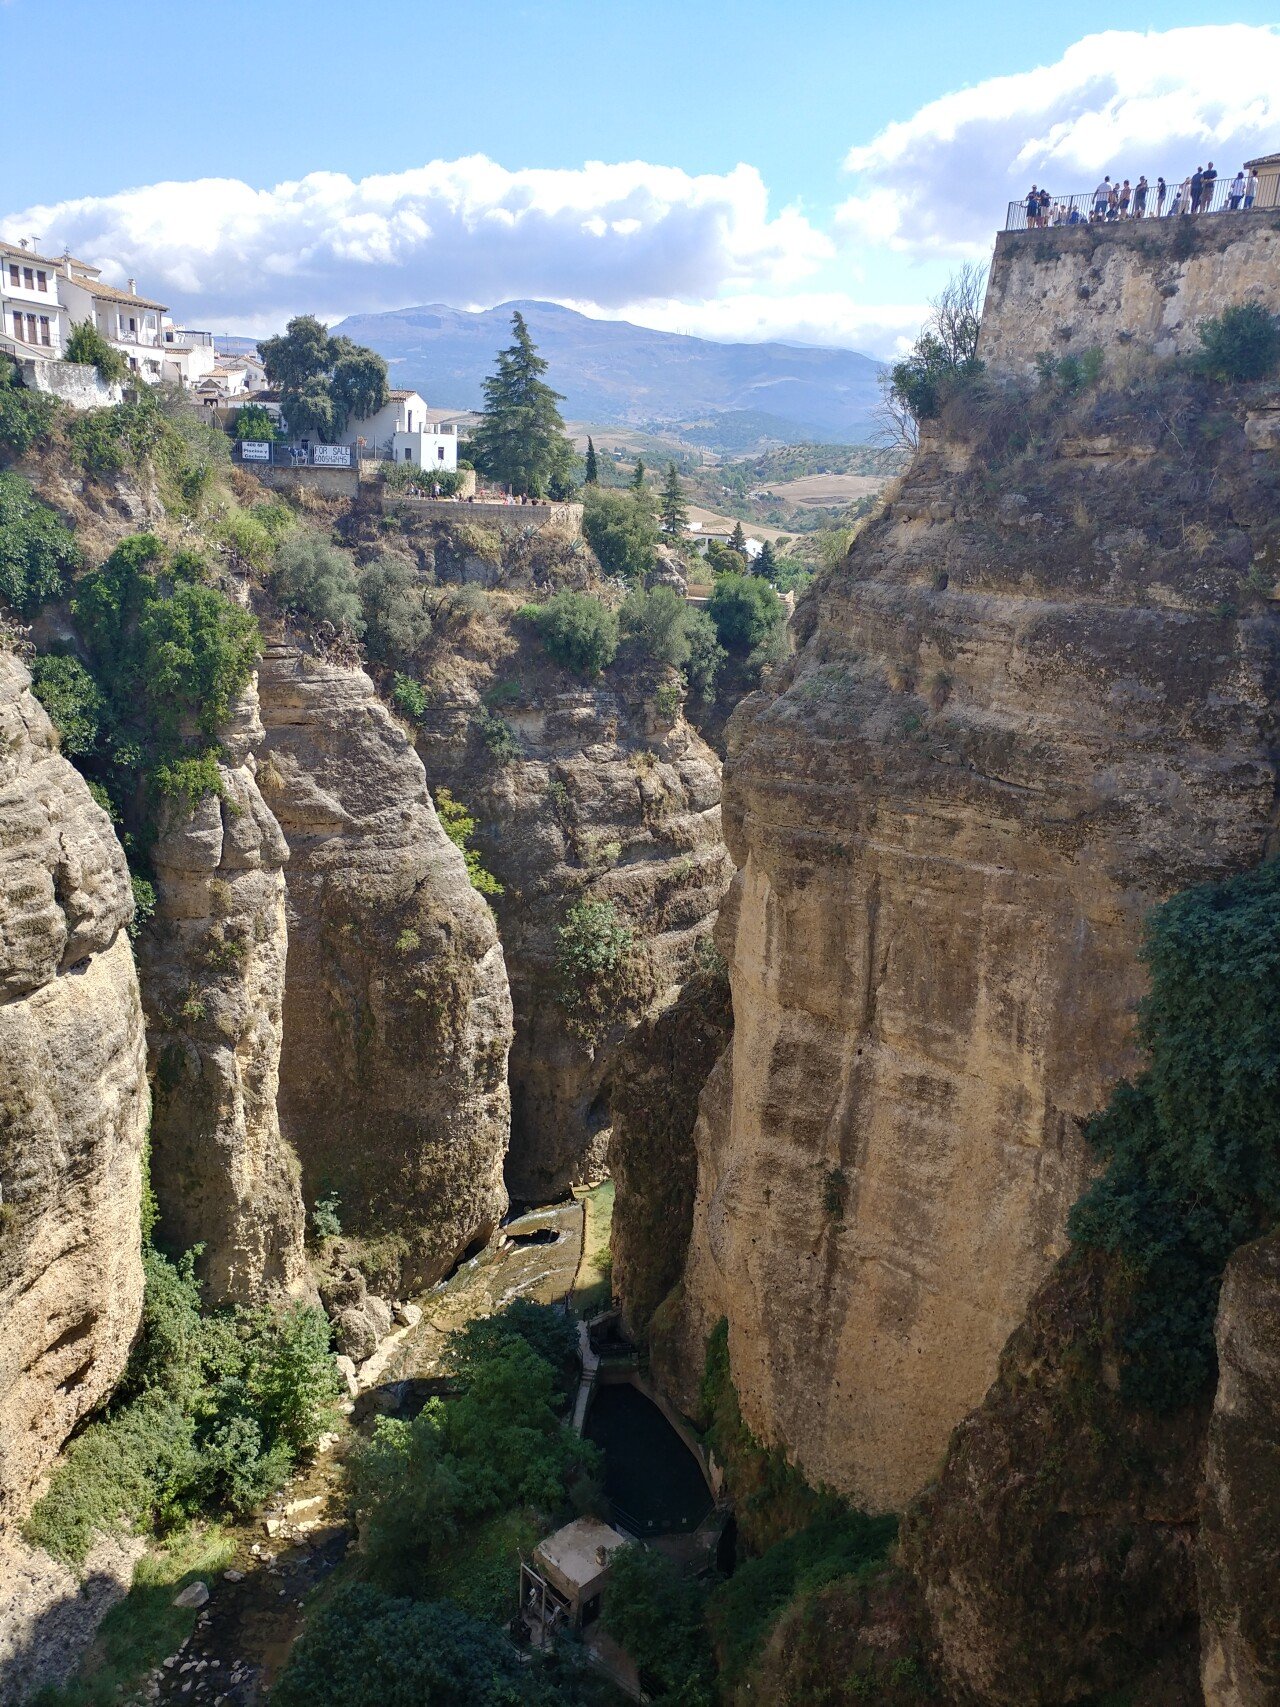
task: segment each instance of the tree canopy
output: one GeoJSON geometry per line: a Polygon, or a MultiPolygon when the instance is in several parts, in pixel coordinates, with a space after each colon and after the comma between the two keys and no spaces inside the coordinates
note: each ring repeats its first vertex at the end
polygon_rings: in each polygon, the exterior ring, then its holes
{"type": "Polygon", "coordinates": [[[630,582],[638,582],[652,567],[657,536],[647,494],[596,487],[584,491],[583,533],[606,574],[614,575],[630,582]]]}
{"type": "Polygon", "coordinates": [[[688,520],[689,512],[684,496],[675,462],[670,460],[667,467],[659,503],[659,517],[662,532],[672,538],[681,538],[688,520]]]}
{"type": "Polygon", "coordinates": [[[543,378],[548,366],[535,347],[522,314],[517,309],[512,316],[513,344],[498,354],[496,372],[483,382],[485,405],[482,419],[471,441],[471,460],[482,473],[521,496],[567,496],[570,490],[569,475],[573,452],[557,405],[564,399],[543,378]]]}
{"type": "Polygon", "coordinates": [[[390,395],[385,361],[372,350],[343,336],[331,337],[323,324],[312,315],[292,318],[284,333],[259,343],[258,348],[269,381],[280,390],[282,411],[292,433],[331,441],[344,431],[350,421],[374,414],[386,404],[390,395]]]}

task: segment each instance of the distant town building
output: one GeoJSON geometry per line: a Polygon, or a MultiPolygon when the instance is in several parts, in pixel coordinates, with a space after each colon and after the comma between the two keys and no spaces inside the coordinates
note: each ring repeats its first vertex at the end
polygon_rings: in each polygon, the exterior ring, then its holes
{"type": "Polygon", "coordinates": [[[167,381],[188,387],[196,384],[217,365],[212,334],[175,327],[164,305],[138,294],[134,279],[123,289],[103,282],[100,269],[67,253],[55,258],[38,253],[27,245],[0,241],[0,349],[16,357],[61,361],[73,326],[89,321],[124,358],[131,372],[146,383],[167,381]]]}
{"type": "Polygon", "coordinates": [[[433,418],[424,398],[415,390],[393,389],[385,406],[374,415],[349,421],[342,439],[351,446],[362,445],[363,456],[398,462],[407,462],[423,468],[446,472],[456,471],[458,458],[458,438],[456,424],[433,418]]]}

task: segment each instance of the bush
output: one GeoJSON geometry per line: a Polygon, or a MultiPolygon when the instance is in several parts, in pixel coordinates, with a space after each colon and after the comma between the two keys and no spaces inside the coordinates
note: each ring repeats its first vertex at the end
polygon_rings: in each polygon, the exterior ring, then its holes
{"type": "Polygon", "coordinates": [[[811,1594],[838,1578],[870,1573],[882,1564],[896,1537],[897,1521],[892,1515],[875,1517],[845,1509],[832,1499],[828,1512],[797,1534],[776,1542],[758,1557],[741,1562],[730,1579],[715,1590],[710,1603],[709,1620],[726,1678],[737,1678],[758,1653],[781,1612],[796,1596],[811,1594]]]}
{"type": "Polygon", "coordinates": [[[637,499],[636,492],[606,489],[597,485],[584,488],[583,534],[605,572],[631,582],[639,582],[653,567],[658,533],[646,498],[637,499]]]}
{"type": "Polygon", "coordinates": [[[91,319],[74,324],[64,347],[64,359],[69,362],[94,367],[102,379],[109,383],[121,383],[129,377],[129,368],[125,357],[108,342],[91,319]]]}
{"type": "Polygon", "coordinates": [[[1210,1386],[1216,1370],[1213,1328],[1222,1273],[1231,1251],[1274,1226],[1280,1211],[1280,861],[1269,861],[1252,872],[1176,895],[1151,915],[1144,950],[1151,989],[1140,1010],[1139,1037],[1150,1063],[1138,1080],[1119,1084],[1106,1109],[1089,1123],[1086,1134],[1107,1161],[1107,1169],[1073,1209],[1069,1230],[1078,1245],[1107,1251],[1122,1262],[1127,1294],[1121,1329],[1124,1358],[1122,1389],[1133,1399],[1165,1412],[1196,1398],[1210,1386]]]}
{"type": "Polygon", "coordinates": [[[685,668],[686,680],[705,702],[710,702],[714,697],[716,677],[726,658],[725,650],[720,644],[714,622],[705,609],[691,608],[686,626],[689,655],[685,668]]]}
{"type": "Polygon", "coordinates": [[[522,756],[522,749],[516,732],[505,718],[483,706],[478,711],[476,719],[482,740],[495,764],[502,766],[515,761],[522,756]]]}
{"type": "Polygon", "coordinates": [[[426,716],[431,701],[422,683],[397,671],[394,677],[391,698],[397,710],[410,721],[421,722],[426,716]]]}
{"type": "Polygon", "coordinates": [[[271,585],[283,610],[315,624],[328,623],[336,630],[357,637],[364,633],[363,607],[351,558],[314,531],[298,531],[284,540],[278,554],[271,585]]]}
{"type": "Polygon", "coordinates": [[[611,901],[585,901],[573,905],[557,934],[555,998],[569,1017],[572,1030],[586,1041],[594,1042],[619,1013],[627,994],[634,937],[632,929],[621,921],[611,901]]]}
{"type": "Polygon", "coordinates": [[[1201,347],[1195,365],[1207,376],[1224,382],[1245,382],[1265,378],[1273,371],[1280,357],[1280,318],[1268,312],[1257,302],[1229,306],[1221,315],[1202,321],[1197,329],[1201,347]]]}
{"type": "Polygon", "coordinates": [[[59,735],[62,750],[71,757],[82,757],[92,753],[97,745],[106,709],[104,698],[90,672],[74,657],[67,655],[37,656],[31,667],[34,691],[44,707],[59,735]]]}
{"type": "Polygon", "coordinates": [[[74,462],[91,474],[106,478],[125,472],[139,472],[147,463],[179,464],[183,447],[163,413],[153,388],[143,385],[137,395],[111,408],[91,410],[74,416],[67,426],[68,445],[74,462]]]}
{"type": "Polygon", "coordinates": [[[285,505],[274,502],[263,502],[246,509],[235,506],[219,519],[211,531],[225,550],[234,568],[241,572],[249,571],[259,577],[266,577],[272,566],[280,541],[294,526],[293,512],[285,505]]]}
{"type": "Polygon", "coordinates": [[[27,480],[14,471],[0,471],[0,599],[17,611],[27,613],[61,594],[65,576],[80,564],[80,553],[73,536],[51,508],[39,501],[27,480]]]}
{"type": "Polygon", "coordinates": [[[566,1400],[575,1384],[579,1344],[577,1330],[571,1318],[557,1308],[520,1297],[489,1316],[473,1319],[450,1335],[445,1361],[452,1372],[465,1383],[473,1379],[479,1370],[507,1346],[518,1339],[547,1363],[556,1375],[561,1403],[566,1400]]]}
{"type": "Polygon", "coordinates": [[[448,1602],[426,1602],[395,1598],[366,1583],[350,1583],[339,1589],[328,1603],[311,1615],[271,1695],[273,1707],[555,1707],[563,1698],[544,1681],[538,1667],[525,1663],[501,1633],[448,1602]]]}
{"type": "Polygon", "coordinates": [[[627,595],[619,612],[620,631],[636,651],[658,663],[681,669],[688,663],[691,651],[690,630],[693,617],[698,614],[682,595],[671,587],[657,586],[650,590],[635,589],[627,595]]]}
{"type": "Polygon", "coordinates": [[[58,411],[53,399],[42,393],[25,388],[20,382],[17,370],[8,359],[0,354],[0,448],[17,458],[21,456],[50,435],[58,411]]]}
{"type": "Polygon", "coordinates": [[[586,678],[596,677],[613,659],[618,649],[619,625],[617,616],[597,598],[587,593],[560,591],[541,606],[525,606],[521,613],[535,628],[545,651],[558,664],[586,678]]]}
{"type": "Polygon", "coordinates": [[[717,577],[707,609],[719,642],[729,653],[746,654],[781,637],[785,627],[785,615],[780,599],[769,583],[758,577],[733,574],[726,574],[717,577]]]}
{"type": "Polygon", "coordinates": [[[423,647],[431,632],[431,617],[425,602],[424,587],[416,572],[400,559],[380,559],[361,570],[358,586],[365,627],[365,646],[369,656],[379,662],[410,660],[423,647]]]}
{"type": "Polygon", "coordinates": [[[274,442],[279,436],[274,419],[265,407],[258,403],[248,403],[238,409],[232,425],[231,435],[234,439],[261,442],[274,442]]]}
{"type": "Polygon", "coordinates": [[[613,1553],[608,1587],[604,1597],[602,1621],[606,1630],[634,1660],[646,1691],[675,1707],[712,1707],[715,1700],[713,1665],[704,1621],[704,1592],[663,1554],[633,1545],[613,1553]]]}
{"type": "Polygon", "coordinates": [[[436,793],[435,803],[438,817],[447,836],[462,853],[472,887],[486,897],[504,894],[504,886],[485,868],[477,851],[469,845],[478,823],[460,802],[456,801],[448,789],[440,788],[436,793]]]}
{"type": "Polygon", "coordinates": [[[1042,354],[1036,358],[1037,371],[1042,384],[1072,395],[1097,384],[1102,375],[1104,364],[1103,352],[1097,347],[1087,349],[1080,353],[1054,357],[1051,352],[1042,354]]]}
{"type": "Polygon", "coordinates": [[[382,465],[382,481],[390,490],[418,496],[449,498],[459,494],[466,482],[466,475],[464,470],[454,471],[417,466],[411,463],[388,462],[382,465]]]}

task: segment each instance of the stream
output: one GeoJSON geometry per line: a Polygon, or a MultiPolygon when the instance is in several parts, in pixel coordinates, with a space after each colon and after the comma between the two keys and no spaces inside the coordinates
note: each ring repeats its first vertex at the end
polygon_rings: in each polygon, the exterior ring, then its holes
{"type": "Polygon", "coordinates": [[[453,1275],[416,1300],[424,1312],[419,1323],[390,1336],[360,1373],[374,1378],[337,1431],[324,1437],[321,1450],[264,1512],[235,1530],[236,1556],[223,1578],[210,1584],[211,1594],[188,1641],[143,1685],[146,1700],[218,1707],[259,1707],[283,1665],[302,1624],[305,1602],[344,1559],[351,1536],[342,1489],[342,1463],[354,1440],[371,1429],[378,1414],[399,1409],[399,1383],[439,1376],[446,1336],[471,1319],[491,1314],[518,1297],[550,1304],[565,1299],[573,1285],[582,1255],[583,1206],[575,1202],[530,1210],[504,1226],[504,1239],[460,1265],[453,1275]]]}

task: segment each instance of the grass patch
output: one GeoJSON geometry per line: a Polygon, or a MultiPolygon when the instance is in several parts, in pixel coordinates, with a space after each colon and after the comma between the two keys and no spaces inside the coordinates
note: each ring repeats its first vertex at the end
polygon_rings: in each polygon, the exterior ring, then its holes
{"type": "Polygon", "coordinates": [[[497,1513],[435,1553],[424,1586],[426,1597],[452,1600],[471,1616],[494,1625],[504,1625],[516,1611],[520,1559],[529,1556],[546,1532],[545,1524],[524,1507],[497,1513]]]}
{"type": "Polygon", "coordinates": [[[585,1214],[583,1250],[575,1283],[573,1299],[575,1309],[579,1316],[585,1317],[608,1308],[612,1300],[612,1275],[611,1230],[615,1197],[615,1183],[610,1179],[584,1192],[574,1192],[584,1204],[585,1214]]]}
{"type": "Polygon", "coordinates": [[[173,1596],[195,1579],[210,1581],[225,1570],[234,1557],[234,1541],[220,1526],[193,1526],[139,1559],[128,1595],[108,1613],[73,1679],[64,1689],[45,1689],[34,1698],[33,1707],[112,1707],[138,1690],[149,1671],[174,1652],[191,1633],[198,1615],[197,1610],[173,1606],[173,1596]]]}

